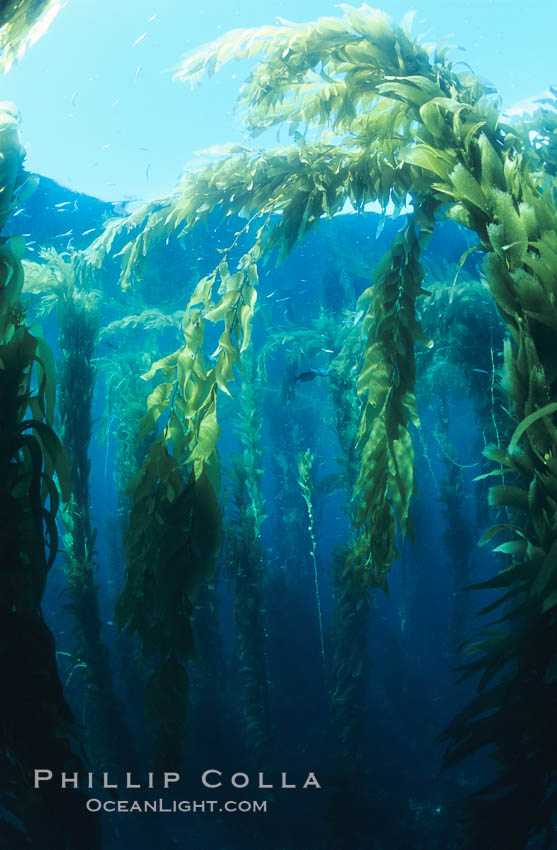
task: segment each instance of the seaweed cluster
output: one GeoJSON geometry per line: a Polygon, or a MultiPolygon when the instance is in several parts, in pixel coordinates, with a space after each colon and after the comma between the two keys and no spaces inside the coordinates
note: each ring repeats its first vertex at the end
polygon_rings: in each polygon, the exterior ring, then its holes
{"type": "MultiPolygon", "coordinates": [[[[37,326],[28,326],[21,298],[25,278],[21,261],[25,240],[15,237],[1,239],[0,346],[2,412],[0,426],[0,502],[2,506],[0,664],[3,686],[0,745],[0,785],[3,814],[0,824],[0,836],[4,845],[16,848],[31,845],[52,848],[100,848],[100,827],[98,817],[85,811],[86,794],[77,790],[62,795],[59,788],[40,792],[33,789],[33,772],[38,761],[67,772],[81,769],[80,758],[71,750],[75,731],[72,713],[65,699],[58,674],[53,635],[42,617],[41,604],[49,570],[53,566],[58,546],[57,515],[61,497],[66,503],[70,496],[70,477],[65,453],[53,427],[56,389],[53,354],[37,326]]],[[[13,110],[5,105],[0,113],[1,195],[0,227],[4,225],[10,211],[24,198],[26,190],[21,173],[23,151],[18,141],[17,118],[13,110]]]]}

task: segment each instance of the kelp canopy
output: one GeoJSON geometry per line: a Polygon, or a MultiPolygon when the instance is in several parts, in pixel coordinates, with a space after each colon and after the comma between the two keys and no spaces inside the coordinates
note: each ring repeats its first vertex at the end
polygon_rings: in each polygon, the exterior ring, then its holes
{"type": "Polygon", "coordinates": [[[252,247],[231,273],[226,260],[199,282],[187,306],[184,322],[185,344],[178,352],[154,364],[151,374],[161,371],[166,380],[150,403],[150,420],[154,421],[172,405],[197,473],[213,462],[217,436],[217,397],[227,389],[248,339],[257,290],[257,262],[276,247],[281,257],[324,215],[333,215],[349,203],[357,210],[376,200],[385,211],[391,201],[398,210],[411,199],[415,211],[407,232],[376,272],[376,282],[361,298],[369,340],[358,389],[367,400],[360,426],[360,449],[365,460],[354,496],[361,508],[357,522],[360,536],[353,549],[354,570],[363,584],[372,578],[385,586],[384,576],[394,557],[395,517],[404,532],[412,490],[412,448],[407,425],[416,418],[413,394],[415,340],[427,345],[415,318],[415,301],[420,296],[419,245],[432,232],[435,209],[478,233],[492,292],[517,341],[520,335],[515,291],[526,291],[528,316],[539,323],[548,297],[537,278],[539,263],[551,265],[551,226],[554,209],[551,193],[542,191],[547,143],[530,144],[526,129],[502,124],[496,90],[447,60],[447,52],[418,44],[407,32],[407,23],[392,28],[384,14],[364,6],[359,10],[347,8],[343,19],[322,19],[315,23],[234,31],[182,61],[175,76],[195,82],[230,59],[264,54],[241,91],[239,103],[252,136],[274,125],[285,125],[296,143],[269,151],[234,147],[227,157],[186,176],[175,195],[137,210],[131,217],[112,224],[87,252],[90,264],[99,265],[119,234],[131,232],[132,238],[123,246],[121,284],[128,288],[141,273],[148,250],[158,241],[182,235],[217,209],[224,215],[241,214],[257,232],[252,247]],[[202,357],[203,321],[224,323],[215,367],[207,370],[202,357]]]}
{"type": "Polygon", "coordinates": [[[63,0],[4,0],[0,5],[0,69],[4,74],[9,70],[14,61],[19,60],[27,48],[32,45],[42,36],[64,4],[63,0]]]}
{"type": "MultiPolygon", "coordinates": [[[[485,450],[504,483],[491,489],[490,504],[505,508],[509,520],[492,528],[483,542],[503,533],[508,539],[496,549],[511,560],[486,586],[503,589],[504,612],[499,625],[480,637],[464,675],[481,674],[479,694],[448,730],[448,764],[491,744],[500,767],[499,777],[473,803],[478,814],[474,847],[525,847],[531,836],[544,831],[550,843],[555,802],[548,791],[556,779],[555,739],[557,616],[557,431],[554,418],[557,411],[557,236],[555,200],[556,119],[549,109],[541,109],[530,124],[505,122],[496,90],[449,57],[448,50],[422,44],[410,35],[411,17],[394,27],[385,14],[367,7],[343,7],[344,17],[231,32],[182,60],[175,77],[195,83],[232,59],[260,57],[240,93],[238,106],[250,135],[283,126],[293,142],[276,148],[229,147],[222,158],[185,176],[175,193],[110,224],[84,257],[94,272],[117,247],[122,258],[121,285],[129,289],[141,275],[153,245],[183,235],[212,215],[241,216],[246,223],[215,269],[197,282],[185,308],[182,347],[154,363],[145,377],[162,380],[150,396],[140,435],[157,434],[132,488],[135,501],[128,538],[128,583],[137,591],[139,541],[182,495],[212,500],[218,479],[219,410],[249,343],[257,298],[258,266],[275,250],[280,260],[322,219],[350,206],[358,212],[371,202],[413,210],[360,300],[366,344],[357,387],[362,406],[357,443],[361,468],[352,494],[354,535],[344,569],[355,589],[375,585],[387,590],[387,574],[397,554],[396,535],[408,529],[414,481],[414,454],[411,426],[419,427],[415,395],[415,344],[428,346],[416,316],[416,301],[425,296],[420,256],[439,219],[446,216],[476,234],[489,290],[510,335],[505,347],[505,384],[517,425],[508,448],[493,445],[485,450]],[[202,347],[209,325],[221,328],[212,363],[202,347]],[[240,239],[250,245],[238,261],[233,259],[240,239]]],[[[122,622],[134,623],[133,602],[128,589],[122,622]]]]}

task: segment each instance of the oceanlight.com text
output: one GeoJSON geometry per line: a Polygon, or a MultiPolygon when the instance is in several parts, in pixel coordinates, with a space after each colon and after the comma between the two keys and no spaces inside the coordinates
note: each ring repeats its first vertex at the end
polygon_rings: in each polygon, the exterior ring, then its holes
{"type": "Polygon", "coordinates": [[[138,801],[118,800],[109,800],[103,801],[96,798],[87,799],[86,807],[88,811],[93,812],[103,811],[109,813],[223,813],[267,813],[268,801],[240,801],[232,800],[226,801],[206,800],[198,801],[180,800],[164,801],[163,799],[138,801]]]}

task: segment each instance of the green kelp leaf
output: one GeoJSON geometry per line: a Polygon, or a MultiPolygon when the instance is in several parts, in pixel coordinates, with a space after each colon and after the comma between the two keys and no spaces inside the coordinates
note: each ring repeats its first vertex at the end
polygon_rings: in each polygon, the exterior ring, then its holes
{"type": "Polygon", "coordinates": [[[141,378],[146,381],[150,380],[160,369],[169,370],[175,370],[180,352],[177,351],[153,363],[149,370],[145,373],[141,375],[141,378]]]}
{"type": "MultiPolygon", "coordinates": [[[[216,276],[214,273],[201,279],[197,284],[192,295],[191,296],[188,305],[188,312],[193,307],[201,303],[208,305],[209,303],[216,276]]],[[[185,320],[185,321],[189,321],[189,316],[185,320]]]]}
{"type": "Polygon", "coordinates": [[[448,214],[451,219],[467,229],[473,229],[472,217],[469,210],[462,203],[456,203],[449,206],[448,214]]]}
{"type": "Polygon", "coordinates": [[[251,336],[251,322],[253,314],[253,308],[248,304],[244,304],[240,309],[240,322],[243,336],[240,351],[241,354],[248,348],[251,336]]]}
{"type": "Polygon", "coordinates": [[[179,352],[177,360],[177,380],[183,397],[185,397],[186,393],[186,387],[195,366],[196,356],[186,345],[179,352]]]}
{"type": "Polygon", "coordinates": [[[512,436],[509,446],[509,454],[512,454],[516,448],[522,436],[531,425],[546,416],[551,416],[557,412],[557,402],[552,402],[535,411],[524,419],[522,421],[515,430],[512,436]]]}
{"type": "Polygon", "coordinates": [[[531,595],[536,596],[542,596],[546,594],[549,585],[552,590],[557,578],[557,540],[552,545],[549,551],[544,558],[540,568],[538,569],[530,590],[531,595]]]}
{"type": "Polygon", "coordinates": [[[430,80],[424,77],[415,75],[406,77],[385,77],[386,82],[377,85],[377,91],[384,96],[391,96],[413,105],[420,107],[434,98],[444,98],[445,94],[442,89],[430,80]]]}
{"type": "Polygon", "coordinates": [[[234,377],[232,369],[232,363],[234,362],[235,354],[232,358],[229,353],[223,350],[220,353],[218,357],[215,369],[215,377],[218,388],[229,396],[232,396],[227,386],[227,383],[233,381],[234,377]]]}
{"type": "Polygon", "coordinates": [[[503,244],[500,249],[507,253],[514,263],[518,263],[526,252],[528,245],[528,239],[525,226],[515,208],[514,201],[510,194],[494,187],[490,190],[489,195],[495,213],[502,228],[502,238],[503,244]]]}
{"type": "Polygon", "coordinates": [[[204,314],[204,318],[214,323],[222,320],[231,307],[235,306],[239,298],[239,292],[236,288],[225,293],[215,307],[204,314]]]}
{"type": "Polygon", "coordinates": [[[389,470],[389,492],[403,535],[406,531],[406,528],[413,489],[413,470],[414,452],[411,437],[406,429],[399,429],[400,437],[392,441],[392,450],[389,454],[388,464],[389,470]]]}
{"type": "Polygon", "coordinates": [[[172,412],[166,431],[166,437],[172,448],[173,456],[179,460],[183,457],[187,443],[187,439],[180,421],[175,412],[172,412]]]}
{"type": "Polygon", "coordinates": [[[464,165],[458,163],[450,174],[449,178],[454,188],[454,196],[456,200],[466,201],[472,204],[481,210],[484,214],[489,215],[489,205],[480,185],[476,179],[464,165]]]}
{"type": "Polygon", "coordinates": [[[204,339],[204,328],[202,322],[198,319],[184,325],[184,337],[187,345],[192,352],[198,351],[202,346],[204,339]]]}
{"type": "Polygon", "coordinates": [[[502,160],[484,132],[478,136],[478,143],[480,148],[481,160],[481,184],[483,191],[487,194],[490,189],[495,188],[502,190],[506,189],[502,160]]]}
{"type": "Polygon", "coordinates": [[[65,503],[69,500],[71,495],[70,477],[67,456],[63,446],[58,437],[48,423],[37,420],[24,420],[20,426],[21,432],[30,429],[35,431],[45,452],[49,456],[53,468],[57,475],[62,499],[65,503]]]}
{"type": "Polygon", "coordinates": [[[25,252],[26,246],[25,237],[21,235],[14,235],[9,238],[7,244],[14,254],[17,259],[21,261],[25,252]]]}
{"type": "Polygon", "coordinates": [[[154,391],[147,397],[147,410],[140,422],[136,439],[139,442],[147,436],[153,429],[162,413],[167,407],[170,397],[176,386],[176,382],[167,383],[165,382],[156,387],[154,391]]]}
{"type": "Polygon", "coordinates": [[[528,540],[523,530],[519,527],[511,524],[498,524],[487,530],[482,536],[478,542],[478,547],[482,547],[492,540],[496,535],[502,531],[512,531],[528,540]]]}
{"type": "Polygon", "coordinates": [[[507,485],[497,485],[490,488],[488,498],[490,506],[502,507],[512,507],[527,513],[529,509],[528,500],[528,493],[523,489],[515,486],[507,485]]]}
{"type": "Polygon", "coordinates": [[[443,110],[459,114],[462,110],[471,108],[467,105],[448,98],[442,97],[436,97],[423,104],[420,108],[420,116],[427,130],[433,136],[435,140],[440,140],[444,137],[450,135],[450,127],[447,121],[447,116],[443,114],[443,110]]]}
{"type": "Polygon", "coordinates": [[[198,439],[197,445],[200,454],[203,458],[207,458],[212,454],[215,449],[220,432],[220,428],[217,421],[216,406],[216,399],[213,400],[207,412],[204,416],[199,426],[198,439]]]}
{"type": "Polygon", "coordinates": [[[425,144],[419,144],[408,146],[401,149],[398,154],[398,158],[400,162],[404,162],[421,167],[433,172],[446,181],[453,170],[456,162],[456,155],[442,151],[437,150],[425,144]]]}
{"type": "Polygon", "coordinates": [[[527,543],[525,540],[514,540],[512,541],[508,541],[499,545],[492,550],[495,553],[499,553],[514,556],[524,556],[526,551],[527,543]]]}
{"type": "Polygon", "coordinates": [[[50,347],[41,336],[36,336],[37,346],[38,362],[43,372],[43,377],[39,379],[39,385],[42,391],[38,393],[44,397],[45,407],[44,412],[45,418],[48,424],[52,425],[54,421],[54,416],[56,397],[56,370],[54,356],[50,347]]]}
{"type": "MultiPolygon", "coordinates": [[[[507,314],[512,316],[517,312],[518,306],[518,300],[514,288],[514,284],[503,259],[496,253],[488,253],[484,260],[484,268],[489,286],[491,292],[499,308],[507,314]]],[[[493,229],[499,226],[490,224],[487,229],[491,239],[493,229]]]]}
{"type": "Polygon", "coordinates": [[[540,319],[553,328],[557,321],[552,305],[546,292],[539,279],[530,274],[523,268],[520,267],[510,272],[510,275],[516,287],[517,294],[524,309],[530,314],[535,313],[546,317],[540,319]]]}
{"type": "Polygon", "coordinates": [[[483,250],[483,245],[474,245],[469,248],[463,252],[459,260],[453,281],[450,299],[451,304],[453,300],[454,292],[459,275],[466,260],[470,254],[478,250],[483,250]]]}

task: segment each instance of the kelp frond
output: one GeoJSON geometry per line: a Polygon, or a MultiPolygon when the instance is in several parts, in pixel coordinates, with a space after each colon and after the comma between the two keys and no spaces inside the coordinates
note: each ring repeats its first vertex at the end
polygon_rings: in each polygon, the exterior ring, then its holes
{"type": "Polygon", "coordinates": [[[4,73],[8,72],[14,62],[20,59],[28,47],[33,45],[46,31],[55,17],[65,4],[65,0],[6,0],[0,10],[0,71],[4,73]]]}
{"type": "Polygon", "coordinates": [[[364,584],[373,580],[386,591],[385,573],[397,555],[395,540],[397,520],[402,534],[406,532],[413,486],[413,448],[409,425],[419,426],[415,394],[415,364],[414,347],[416,339],[428,346],[416,318],[416,300],[425,293],[422,289],[423,271],[419,262],[420,249],[414,222],[411,218],[404,232],[396,237],[391,248],[377,268],[373,285],[360,298],[360,303],[370,302],[364,326],[368,334],[363,366],[358,382],[358,392],[365,398],[358,436],[361,459],[360,475],[354,489],[354,523],[358,535],[349,557],[348,566],[354,573],[354,579],[364,584]]]}

